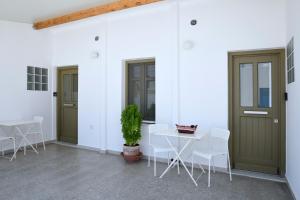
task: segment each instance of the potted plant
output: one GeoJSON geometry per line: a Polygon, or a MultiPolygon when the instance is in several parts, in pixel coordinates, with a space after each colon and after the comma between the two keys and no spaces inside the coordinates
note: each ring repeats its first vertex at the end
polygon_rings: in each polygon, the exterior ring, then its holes
{"type": "Polygon", "coordinates": [[[139,108],[135,105],[129,105],[123,110],[121,118],[123,137],[125,139],[125,143],[123,147],[123,156],[125,160],[130,161],[135,161],[140,160],[142,155],[140,151],[140,147],[138,143],[141,138],[141,130],[142,116],[138,109],[139,108]]]}

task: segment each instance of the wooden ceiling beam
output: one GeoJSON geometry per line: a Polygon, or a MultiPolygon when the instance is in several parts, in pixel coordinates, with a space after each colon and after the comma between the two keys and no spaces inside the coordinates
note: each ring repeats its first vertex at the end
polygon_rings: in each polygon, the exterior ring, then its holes
{"type": "Polygon", "coordinates": [[[75,12],[69,14],[54,18],[34,23],[33,27],[38,30],[41,29],[47,28],[58,25],[87,18],[107,13],[125,9],[135,7],[152,3],[157,2],[163,0],[119,0],[119,1],[87,9],[75,12]]]}

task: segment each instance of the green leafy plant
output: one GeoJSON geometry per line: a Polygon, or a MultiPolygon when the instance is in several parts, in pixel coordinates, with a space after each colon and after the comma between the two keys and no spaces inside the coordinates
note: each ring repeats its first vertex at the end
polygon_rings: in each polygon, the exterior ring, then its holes
{"type": "Polygon", "coordinates": [[[128,146],[136,146],[141,138],[141,130],[142,116],[138,109],[139,108],[135,105],[129,105],[123,110],[121,118],[122,127],[123,137],[125,140],[125,144],[128,146]]]}

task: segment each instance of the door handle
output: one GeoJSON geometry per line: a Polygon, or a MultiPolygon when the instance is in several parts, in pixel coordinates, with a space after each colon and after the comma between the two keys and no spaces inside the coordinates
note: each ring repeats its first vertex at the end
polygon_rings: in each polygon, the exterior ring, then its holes
{"type": "Polygon", "coordinates": [[[75,105],[73,104],[64,104],[64,107],[73,107],[75,105]]]}
{"type": "Polygon", "coordinates": [[[244,111],[244,114],[258,115],[268,115],[268,112],[264,111],[244,111]]]}

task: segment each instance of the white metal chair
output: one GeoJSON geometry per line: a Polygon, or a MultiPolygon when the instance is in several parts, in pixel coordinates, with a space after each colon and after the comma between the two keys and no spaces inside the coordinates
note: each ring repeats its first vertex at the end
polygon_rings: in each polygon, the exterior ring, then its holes
{"type": "Polygon", "coordinates": [[[13,155],[10,159],[11,162],[15,157],[16,160],[16,153],[15,155],[16,148],[15,138],[13,137],[0,136],[1,148],[2,157],[6,158],[4,154],[3,146],[2,142],[5,141],[11,141],[13,145],[14,155],[13,153],[14,157],[13,155]]]}
{"type": "MultiPolygon", "coordinates": [[[[35,147],[38,148],[38,142],[37,144],[38,138],[38,136],[40,136],[42,141],[44,150],[46,150],[45,145],[44,136],[42,128],[42,126],[44,119],[42,116],[34,116],[33,119],[36,123],[31,126],[26,133],[27,137],[29,135],[34,135],[35,141],[36,142],[35,147]]],[[[24,156],[26,153],[26,146],[24,146],[24,156]]]]}
{"type": "MultiPolygon", "coordinates": [[[[230,134],[230,131],[222,129],[214,128],[213,128],[208,135],[204,138],[202,142],[206,142],[207,143],[204,148],[200,149],[202,150],[197,150],[193,151],[192,156],[192,174],[193,176],[194,160],[194,156],[197,156],[202,158],[208,160],[208,187],[210,187],[210,175],[211,163],[213,166],[213,170],[215,173],[214,158],[217,156],[226,156],[228,165],[228,169],[231,182],[232,180],[230,161],[228,146],[228,142],[230,134]]],[[[200,163],[200,167],[204,173],[204,171],[202,167],[200,163]]],[[[201,172],[201,174],[197,179],[197,181],[202,174],[201,172]]]]}
{"type": "MultiPolygon", "coordinates": [[[[37,122],[38,125],[34,128],[36,129],[32,129],[34,130],[29,133],[34,134],[36,135],[34,136],[37,136],[40,135],[42,140],[44,150],[46,150],[45,145],[44,136],[42,126],[44,119],[43,117],[39,116],[35,116],[34,115],[33,120],[37,122]]],[[[36,141],[34,142],[37,142],[37,137],[36,137],[36,141]]],[[[37,143],[36,144],[36,149],[37,147],[37,143]]]]}
{"type": "MultiPolygon", "coordinates": [[[[168,155],[168,166],[170,163],[170,153],[174,152],[172,151],[174,150],[170,147],[162,145],[155,144],[151,139],[153,134],[160,131],[168,130],[169,128],[170,127],[166,124],[152,124],[150,125],[149,126],[149,147],[152,148],[153,152],[154,171],[154,176],[156,176],[157,172],[156,168],[156,164],[157,154],[160,153],[167,153],[168,155]]],[[[150,153],[149,152],[148,159],[148,167],[150,167],[151,157],[150,153]]],[[[179,163],[177,162],[178,174],[179,172],[179,163]]]]}

